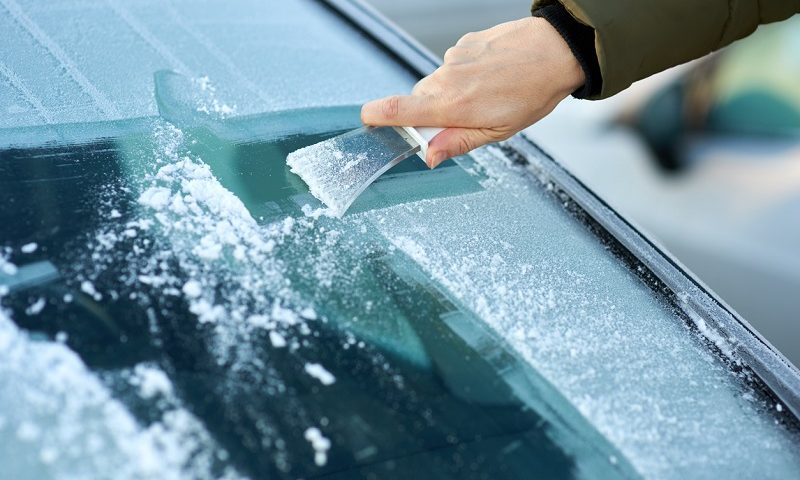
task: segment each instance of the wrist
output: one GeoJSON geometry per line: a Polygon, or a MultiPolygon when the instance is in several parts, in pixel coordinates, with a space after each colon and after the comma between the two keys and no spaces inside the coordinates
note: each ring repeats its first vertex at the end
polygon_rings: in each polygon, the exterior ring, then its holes
{"type": "Polygon", "coordinates": [[[529,23],[535,39],[533,44],[539,53],[545,52],[544,59],[548,68],[554,74],[552,80],[560,93],[565,97],[582,88],[586,82],[586,75],[584,69],[567,42],[558,30],[547,19],[538,17],[529,17],[529,23]]]}
{"type": "Polygon", "coordinates": [[[602,89],[602,75],[595,46],[595,32],[593,28],[580,22],[560,3],[556,2],[541,6],[532,11],[533,16],[546,20],[559,34],[566,43],[582,69],[584,81],[579,88],[571,93],[577,98],[588,98],[598,96],[602,89]]]}

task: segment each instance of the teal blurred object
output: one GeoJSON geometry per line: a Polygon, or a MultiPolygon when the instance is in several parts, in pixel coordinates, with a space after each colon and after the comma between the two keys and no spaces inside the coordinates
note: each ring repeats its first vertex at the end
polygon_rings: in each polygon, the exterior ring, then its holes
{"type": "Polygon", "coordinates": [[[710,99],[706,125],[709,130],[736,133],[766,135],[800,135],[800,19],[795,18],[786,22],[763,28],[748,40],[737,44],[720,56],[717,66],[710,80],[710,99]]]}
{"type": "Polygon", "coordinates": [[[718,104],[709,112],[708,121],[708,129],[723,132],[729,132],[754,133],[766,135],[777,134],[796,134],[800,129],[800,109],[775,92],[764,89],[755,88],[737,92],[735,96],[718,104]]]}
{"type": "Polygon", "coordinates": [[[704,134],[792,138],[800,136],[800,43],[800,19],[795,18],[785,22],[764,27],[751,37],[732,46],[707,60],[679,79],[663,88],[649,99],[634,116],[632,127],[641,135],[660,163],[666,170],[678,170],[684,167],[686,162],[681,153],[683,144],[691,134],[704,134]]]}

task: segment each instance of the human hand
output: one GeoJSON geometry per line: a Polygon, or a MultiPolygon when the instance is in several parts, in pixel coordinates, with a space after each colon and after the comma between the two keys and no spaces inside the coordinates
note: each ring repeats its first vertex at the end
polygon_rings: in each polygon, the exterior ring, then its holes
{"type": "Polygon", "coordinates": [[[426,159],[428,166],[433,169],[446,159],[466,153],[485,144],[505,140],[549,114],[560,101],[584,84],[585,78],[583,71],[562,36],[543,18],[532,17],[501,24],[480,32],[467,34],[445,53],[443,65],[430,75],[418,82],[409,96],[392,96],[369,102],[362,107],[361,118],[365,125],[382,126],[448,127],[430,141],[426,159]]]}

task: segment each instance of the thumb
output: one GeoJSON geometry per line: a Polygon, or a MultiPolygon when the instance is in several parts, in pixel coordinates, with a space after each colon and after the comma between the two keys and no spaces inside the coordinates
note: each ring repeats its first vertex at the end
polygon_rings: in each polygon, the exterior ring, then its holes
{"type": "Polygon", "coordinates": [[[450,158],[465,154],[483,145],[496,141],[496,139],[487,134],[484,130],[480,129],[462,128],[447,128],[432,139],[428,147],[426,158],[426,162],[430,168],[435,168],[444,161],[450,158]]]}
{"type": "Polygon", "coordinates": [[[435,98],[427,95],[413,95],[403,96],[395,95],[372,101],[362,105],[361,116],[362,124],[373,126],[437,126],[438,118],[435,98]]]}

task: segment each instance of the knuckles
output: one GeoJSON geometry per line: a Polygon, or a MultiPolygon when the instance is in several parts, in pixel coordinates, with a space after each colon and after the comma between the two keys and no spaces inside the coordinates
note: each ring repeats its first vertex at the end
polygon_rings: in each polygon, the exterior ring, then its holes
{"type": "Polygon", "coordinates": [[[457,41],[456,45],[459,46],[464,45],[462,44],[473,42],[479,39],[480,34],[476,32],[469,32],[464,35],[457,41]]]}
{"type": "Polygon", "coordinates": [[[473,143],[469,135],[463,135],[458,141],[456,146],[457,152],[453,156],[462,155],[467,153],[474,149],[473,143]]]}
{"type": "Polygon", "coordinates": [[[387,119],[394,119],[399,116],[400,106],[400,97],[395,95],[388,97],[381,102],[380,106],[380,110],[383,117],[387,119]]]}
{"type": "Polygon", "coordinates": [[[455,46],[447,49],[443,57],[444,62],[446,63],[454,61],[454,60],[458,55],[458,48],[460,47],[455,46]]]}

